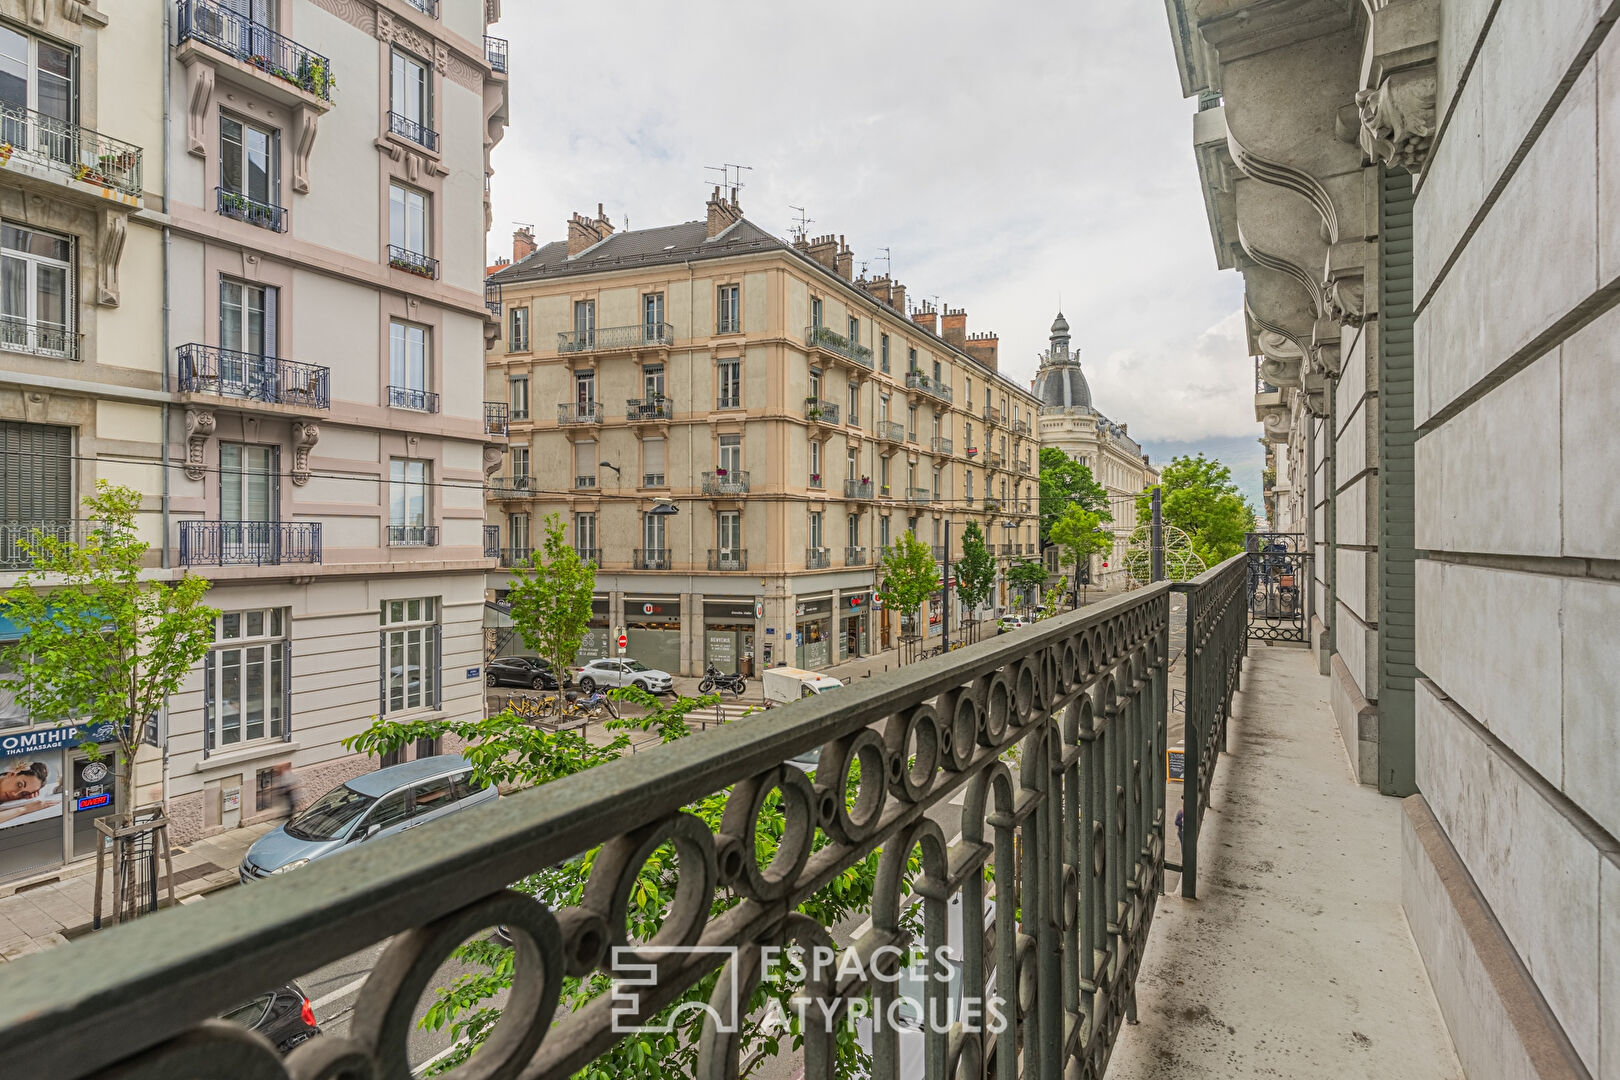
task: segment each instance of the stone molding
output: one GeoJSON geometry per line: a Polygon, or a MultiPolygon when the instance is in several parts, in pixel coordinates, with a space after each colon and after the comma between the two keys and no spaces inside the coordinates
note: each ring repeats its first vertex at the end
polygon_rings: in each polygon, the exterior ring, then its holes
{"type": "Polygon", "coordinates": [[[1438,79],[1437,68],[1440,15],[1439,0],[1384,0],[1369,10],[1369,23],[1364,42],[1360,87],[1354,98],[1360,121],[1358,144],[1368,157],[1420,176],[1439,126],[1437,106],[1438,79]]]}
{"type": "Polygon", "coordinates": [[[186,409],[185,422],[187,442],[187,454],[184,470],[189,479],[200,481],[204,479],[207,471],[204,459],[205,448],[208,440],[215,433],[217,421],[213,411],[197,409],[186,409]]]}
{"type": "Polygon", "coordinates": [[[291,470],[291,480],[297,486],[305,486],[311,478],[310,455],[320,436],[319,425],[314,422],[297,422],[292,425],[293,460],[291,470]]]}
{"type": "Polygon", "coordinates": [[[491,477],[500,470],[505,454],[506,448],[504,444],[486,443],[482,449],[482,468],[486,478],[491,477]]]}

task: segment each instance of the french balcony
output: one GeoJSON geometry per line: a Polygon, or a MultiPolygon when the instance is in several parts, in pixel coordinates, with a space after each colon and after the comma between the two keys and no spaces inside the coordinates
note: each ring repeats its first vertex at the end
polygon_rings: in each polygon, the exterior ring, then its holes
{"type": "Polygon", "coordinates": [[[672,324],[658,322],[635,324],[626,326],[582,329],[559,332],[557,351],[561,354],[602,353],[668,348],[674,344],[675,336],[672,324]]]}
{"type": "Polygon", "coordinates": [[[498,563],[501,568],[529,567],[535,550],[531,547],[509,547],[500,549],[498,553],[498,563]]]}
{"type": "Polygon", "coordinates": [[[626,400],[626,417],[629,422],[669,422],[673,417],[673,402],[669,397],[659,396],[651,398],[635,398],[626,400]]]}
{"type": "Polygon", "coordinates": [[[906,502],[914,504],[924,504],[933,500],[933,494],[931,490],[926,488],[911,487],[906,488],[906,502]]]}
{"type": "Polygon", "coordinates": [[[747,551],[743,549],[708,549],[707,569],[713,572],[736,571],[746,571],[748,567],[747,562],[747,551]]]}
{"type": "Polygon", "coordinates": [[[869,500],[873,498],[873,483],[868,479],[859,480],[847,479],[844,483],[844,498],[849,499],[856,499],[869,500]]]}
{"type": "Polygon", "coordinates": [[[76,361],[81,358],[82,335],[65,327],[48,324],[29,323],[16,318],[0,316],[0,349],[53,359],[76,361]]]}
{"type": "Polygon", "coordinates": [[[228,190],[222,187],[216,187],[216,212],[221,215],[278,233],[286,231],[288,223],[288,211],[279,205],[255,200],[242,193],[228,190]]]}
{"type": "Polygon", "coordinates": [[[666,548],[643,548],[633,550],[632,567],[638,570],[653,570],[658,571],[669,570],[671,566],[670,550],[666,548]]]}
{"type": "Polygon", "coordinates": [[[204,47],[237,62],[243,70],[253,73],[259,81],[285,101],[309,100],[323,110],[331,106],[331,91],[335,83],[328,58],[212,0],[179,0],[177,25],[181,59],[189,48],[204,47]]]}
{"type": "MultiPolygon", "coordinates": [[[[499,282],[486,281],[484,288],[485,306],[491,317],[500,319],[503,312],[503,287],[499,282]]],[[[524,340],[519,348],[520,342],[512,342],[509,351],[516,352],[527,351],[527,341],[524,340]]]]}
{"type": "Polygon", "coordinates": [[[8,520],[0,523],[0,571],[28,570],[33,564],[30,548],[39,549],[48,538],[62,542],[83,541],[93,524],[85,520],[58,519],[54,520],[8,520]]]}
{"type": "Polygon", "coordinates": [[[830,550],[825,547],[812,547],[806,549],[806,568],[811,569],[827,569],[830,565],[830,550]]]}
{"type": "Polygon", "coordinates": [[[839,404],[814,397],[806,397],[804,405],[804,415],[810,422],[836,426],[839,422],[839,404]]]}
{"type": "Polygon", "coordinates": [[[809,475],[808,486],[814,489],[824,489],[823,476],[819,473],[813,473],[809,475]]]}
{"type": "Polygon", "coordinates": [[[984,455],[984,461],[986,466],[994,468],[1003,468],[1005,464],[1005,457],[1002,452],[991,450],[987,450],[984,455]]]}
{"type": "Polygon", "coordinates": [[[869,371],[873,369],[872,350],[825,326],[811,326],[806,328],[806,344],[811,347],[850,361],[854,364],[869,371]]]}
{"type": "Polygon", "coordinates": [[[946,437],[940,437],[936,436],[931,441],[931,452],[936,455],[941,456],[950,456],[953,452],[953,439],[946,437]]]}
{"type": "Polygon", "coordinates": [[[602,410],[600,404],[594,401],[572,402],[559,403],[557,407],[558,424],[562,426],[583,425],[599,425],[602,421],[602,410]]]}
{"type": "Polygon", "coordinates": [[[1000,424],[1002,419],[1002,414],[1000,409],[989,405],[984,405],[982,412],[983,418],[986,422],[1000,424]]]}
{"type": "Polygon", "coordinates": [[[388,261],[390,267],[428,280],[438,279],[439,264],[437,259],[395,244],[389,244],[388,249],[388,261]]]}
{"type": "Polygon", "coordinates": [[[431,18],[439,18],[439,0],[404,0],[407,4],[431,18]]]}
{"type": "Polygon", "coordinates": [[[883,484],[879,486],[878,493],[879,498],[886,499],[893,498],[893,487],[889,484],[883,484]]]}
{"type": "Polygon", "coordinates": [[[601,549],[594,547],[580,547],[576,546],[575,551],[578,558],[583,562],[587,562],[599,566],[601,563],[601,549]]]}
{"type": "Polygon", "coordinates": [[[495,499],[521,499],[535,497],[539,485],[536,478],[527,474],[516,474],[495,477],[488,481],[488,489],[491,497],[495,499]]]}
{"type": "Polygon", "coordinates": [[[26,108],[7,104],[0,106],[0,165],[9,175],[31,178],[58,190],[69,190],[78,198],[90,202],[112,201],[130,208],[138,204],[142,194],[143,149],[137,145],[113,139],[91,129],[26,108]]]}
{"type": "Polygon", "coordinates": [[[926,373],[919,370],[907,371],[906,378],[906,386],[913,391],[919,391],[943,402],[950,403],[954,401],[954,394],[950,387],[940,380],[936,380],[926,373]]]}
{"type": "Polygon", "coordinates": [[[903,442],[905,438],[905,429],[899,422],[880,420],[876,427],[876,435],[880,441],[889,443],[898,444],[903,442]]]}
{"type": "Polygon", "coordinates": [[[426,124],[394,111],[388,111],[389,132],[436,153],[439,148],[439,133],[426,124]]]}
{"type": "Polygon", "coordinates": [[[667,488],[667,474],[663,472],[646,472],[642,474],[641,484],[642,488],[657,489],[667,488]]]}
{"type": "Polygon", "coordinates": [[[507,402],[491,402],[485,401],[483,405],[483,430],[485,435],[496,436],[507,436],[509,432],[510,409],[507,402]]]}
{"type": "Polygon", "coordinates": [[[508,73],[508,43],[506,39],[486,35],[484,39],[486,60],[494,73],[503,75],[508,73]]]}
{"type": "Polygon", "coordinates": [[[983,508],[986,512],[995,513],[1000,511],[1002,507],[1002,501],[994,497],[986,497],[983,501],[983,508]]]}
{"type": "Polygon", "coordinates": [[[386,528],[387,545],[391,547],[438,547],[440,530],[438,526],[419,524],[388,524],[386,528]]]}
{"type": "Polygon", "coordinates": [[[868,564],[868,549],[864,546],[845,546],[844,566],[864,566],[868,564]]]}
{"type": "Polygon", "coordinates": [[[1013,422],[1012,429],[1015,435],[1022,436],[1027,436],[1031,434],[1031,427],[1028,421],[1021,419],[1017,419],[1013,422]]]}
{"type": "Polygon", "coordinates": [[[592,474],[588,475],[582,474],[574,477],[574,485],[575,490],[593,490],[597,488],[598,482],[596,475],[592,474]]]}
{"type": "Polygon", "coordinates": [[[701,491],[704,496],[735,496],[748,493],[750,489],[750,476],[748,471],[732,469],[703,473],[701,479],[701,491]]]}
{"type": "Polygon", "coordinates": [[[438,413],[440,409],[440,398],[437,393],[409,387],[390,385],[386,387],[388,407],[427,413],[438,413]]]}
{"type": "Polygon", "coordinates": [[[500,554],[500,530],[498,525],[484,525],[483,530],[483,553],[485,558],[498,558],[500,554]]]}
{"type": "Polygon", "coordinates": [[[200,566],[320,564],[322,553],[321,543],[322,525],[318,522],[215,521],[188,520],[180,522],[179,562],[182,567],[200,566]]]}
{"type": "Polygon", "coordinates": [[[933,545],[931,548],[932,557],[938,563],[943,563],[946,558],[946,550],[944,545],[933,545]]]}
{"type": "Polygon", "coordinates": [[[322,366],[191,343],[176,349],[176,386],[182,394],[210,395],[302,409],[327,410],[330,406],[330,369],[322,366]]]}
{"type": "Polygon", "coordinates": [[[716,400],[716,410],[732,410],[742,408],[742,404],[739,396],[731,395],[719,395],[716,400]]]}

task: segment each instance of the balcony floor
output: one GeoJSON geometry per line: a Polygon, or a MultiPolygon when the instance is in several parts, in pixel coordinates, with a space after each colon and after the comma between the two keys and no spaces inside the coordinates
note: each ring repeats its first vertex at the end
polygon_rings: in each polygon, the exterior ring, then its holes
{"type": "Polygon", "coordinates": [[[1124,1028],[1106,1075],[1110,1078],[1312,1077],[1444,1080],[1463,1077],[1400,905],[1401,803],[1355,783],[1327,701],[1327,685],[1306,648],[1252,644],[1200,841],[1199,900],[1180,898],[1180,874],[1169,873],[1139,979],[1138,1024],[1124,1028]]]}

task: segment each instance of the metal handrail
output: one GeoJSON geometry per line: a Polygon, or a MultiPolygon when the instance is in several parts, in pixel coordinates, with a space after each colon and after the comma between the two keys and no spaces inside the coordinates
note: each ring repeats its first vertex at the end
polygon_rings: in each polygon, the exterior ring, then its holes
{"type": "Polygon", "coordinates": [[[632,565],[634,569],[647,570],[670,570],[670,551],[666,548],[659,549],[633,549],[632,565]]]}
{"type": "Polygon", "coordinates": [[[500,551],[500,527],[496,525],[483,525],[483,553],[485,558],[498,558],[500,551]]]}
{"type": "Polygon", "coordinates": [[[806,419],[811,421],[836,425],[840,422],[839,418],[840,412],[838,403],[812,397],[807,397],[804,404],[806,419]]]}
{"type": "Polygon", "coordinates": [[[652,347],[663,348],[675,344],[674,326],[667,323],[642,323],[625,326],[584,329],[559,332],[557,352],[564,354],[628,350],[652,347]]]}
{"type": "Polygon", "coordinates": [[[822,569],[830,566],[830,549],[825,547],[812,547],[806,549],[806,565],[808,569],[822,569]]]}
{"type": "Polygon", "coordinates": [[[407,0],[405,1],[417,10],[430,17],[437,18],[439,14],[439,0],[407,0]]]}
{"type": "Polygon", "coordinates": [[[945,402],[954,402],[953,392],[950,387],[934,379],[921,370],[912,370],[907,372],[905,382],[908,388],[919,390],[945,402]]]}
{"type": "Polygon", "coordinates": [[[437,280],[439,263],[437,259],[399,245],[389,244],[388,249],[389,265],[393,268],[422,277],[437,280]]]}
{"type": "Polygon", "coordinates": [[[508,435],[510,418],[509,404],[505,402],[493,402],[485,401],[483,405],[484,431],[485,435],[508,435]]]}
{"type": "Polygon", "coordinates": [[[180,522],[179,563],[184,567],[203,565],[259,565],[320,564],[322,523],[316,522],[213,521],[187,520],[180,522]]]}
{"type": "Polygon", "coordinates": [[[432,413],[437,413],[440,409],[440,395],[434,392],[404,386],[390,385],[386,388],[389,407],[432,413]]]}
{"type": "Polygon", "coordinates": [[[405,546],[418,547],[437,546],[439,542],[439,527],[430,525],[387,524],[387,546],[405,546]]]}
{"type": "Polygon", "coordinates": [[[498,564],[501,568],[510,568],[529,565],[534,551],[533,547],[518,547],[516,548],[502,548],[497,552],[498,564]]]}
{"type": "Polygon", "coordinates": [[[701,479],[702,495],[734,495],[747,493],[750,488],[750,473],[746,470],[730,470],[723,474],[716,471],[703,473],[701,479]]]}
{"type": "MultiPolygon", "coordinates": [[[[503,311],[503,287],[500,282],[486,281],[484,287],[485,306],[490,315],[497,319],[501,318],[503,311]]],[[[521,349],[516,342],[511,343],[511,351],[526,351],[527,341],[525,340],[521,349]]]]}
{"type": "Polygon", "coordinates": [[[76,361],[81,359],[80,351],[83,335],[63,327],[28,322],[12,317],[0,317],[0,349],[59,359],[76,361]]]}
{"type": "Polygon", "coordinates": [[[75,180],[113,189],[138,198],[141,193],[143,147],[111,138],[89,128],[33,110],[7,104],[0,106],[0,141],[5,144],[4,163],[27,161],[75,180]]]}
{"type": "Polygon", "coordinates": [[[748,567],[746,549],[708,549],[708,555],[707,566],[708,570],[717,572],[730,571],[746,571],[748,567]]]}
{"type": "Polygon", "coordinates": [[[67,519],[43,520],[15,520],[0,522],[0,570],[14,570],[31,568],[33,561],[26,548],[30,546],[39,547],[47,538],[63,542],[82,541],[87,536],[92,523],[86,519],[67,519]]]}
{"type": "Polygon", "coordinates": [[[221,215],[276,232],[286,232],[288,212],[285,208],[272,203],[260,202],[240,193],[216,186],[216,212],[221,215]]]}
{"type": "Polygon", "coordinates": [[[852,341],[848,336],[838,333],[829,327],[812,325],[806,328],[805,339],[808,346],[819,348],[850,360],[869,370],[873,368],[871,348],[852,341]]]}
{"type": "Polygon", "coordinates": [[[905,430],[902,424],[894,421],[879,421],[876,428],[877,437],[883,441],[899,443],[905,441],[905,430]]]}
{"type": "Polygon", "coordinates": [[[485,35],[484,39],[486,60],[494,73],[504,74],[508,73],[508,43],[507,39],[485,35]]]}
{"type": "Polygon", "coordinates": [[[953,452],[953,439],[946,437],[941,437],[935,436],[931,442],[931,452],[937,455],[951,455],[953,452]]]}
{"type": "Polygon", "coordinates": [[[390,132],[426,148],[437,153],[439,141],[439,133],[422,122],[414,120],[400,113],[390,110],[388,114],[390,132]]]}
{"type": "Polygon", "coordinates": [[[871,480],[857,480],[847,479],[844,483],[844,498],[849,499],[871,499],[873,495],[873,486],[871,480]]]}
{"type": "Polygon", "coordinates": [[[930,489],[914,487],[908,487],[906,490],[906,501],[910,503],[924,503],[932,501],[932,493],[930,489]]]}
{"type": "Polygon", "coordinates": [[[868,560],[868,549],[864,546],[845,546],[845,566],[857,566],[866,565],[868,560]]]}
{"type": "Polygon", "coordinates": [[[667,397],[659,396],[652,398],[634,398],[626,400],[626,416],[628,421],[667,421],[673,419],[673,401],[667,397]]]}
{"type": "Polygon", "coordinates": [[[328,58],[301,45],[265,26],[209,0],[177,0],[177,42],[196,41],[207,45],[325,101],[331,101],[331,90],[335,83],[328,58]]]}
{"type": "Polygon", "coordinates": [[[488,488],[492,498],[527,498],[537,493],[539,486],[535,477],[528,474],[516,474],[496,477],[488,481],[488,488]]]}
{"type": "Polygon", "coordinates": [[[210,393],[219,396],[322,409],[330,408],[330,369],[323,366],[192,343],[176,347],[176,384],[182,393],[210,393]]]}
{"type": "Polygon", "coordinates": [[[600,403],[593,401],[588,402],[567,402],[558,404],[558,423],[562,425],[583,424],[599,424],[603,418],[600,403]]]}

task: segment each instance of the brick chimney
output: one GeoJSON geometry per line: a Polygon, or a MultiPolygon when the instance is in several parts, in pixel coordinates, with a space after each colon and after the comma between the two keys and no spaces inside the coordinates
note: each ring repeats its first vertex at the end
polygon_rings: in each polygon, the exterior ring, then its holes
{"type": "Polygon", "coordinates": [[[846,281],[852,280],[854,259],[853,252],[845,242],[844,236],[840,234],[838,242],[839,246],[835,256],[835,272],[846,281]]]}
{"type": "Polygon", "coordinates": [[[924,327],[931,333],[938,333],[938,314],[930,302],[922,300],[916,310],[911,314],[911,318],[914,323],[924,327]]]}
{"type": "Polygon", "coordinates": [[[809,257],[829,270],[836,272],[837,268],[836,262],[840,240],[831,234],[811,239],[805,252],[809,257]]]}
{"type": "Polygon", "coordinates": [[[958,348],[964,348],[967,337],[967,315],[965,309],[952,309],[947,305],[944,310],[942,319],[941,334],[946,342],[958,348]]]}
{"type": "Polygon", "coordinates": [[[513,264],[520,261],[538,249],[531,227],[524,226],[515,230],[513,234],[512,259],[513,264]]]}
{"type": "Polygon", "coordinates": [[[891,295],[889,300],[890,306],[901,312],[905,312],[907,304],[906,297],[906,287],[895,281],[892,286],[891,295]]]}
{"type": "Polygon", "coordinates": [[[963,346],[964,350],[986,367],[992,370],[998,370],[998,357],[999,339],[995,332],[986,331],[969,335],[963,346]]]}
{"type": "Polygon", "coordinates": [[[577,213],[573,214],[568,223],[567,255],[571,257],[580,253],[614,233],[614,228],[605,215],[603,205],[599,203],[596,219],[591,219],[577,213]]]}
{"type": "Polygon", "coordinates": [[[892,293],[892,283],[887,275],[880,277],[875,277],[862,283],[863,288],[878,301],[886,304],[891,303],[892,293]]]}
{"type": "Polygon", "coordinates": [[[743,217],[737,197],[737,188],[732,188],[728,196],[722,194],[722,189],[716,185],[707,206],[707,217],[706,238],[714,238],[743,217]]]}

